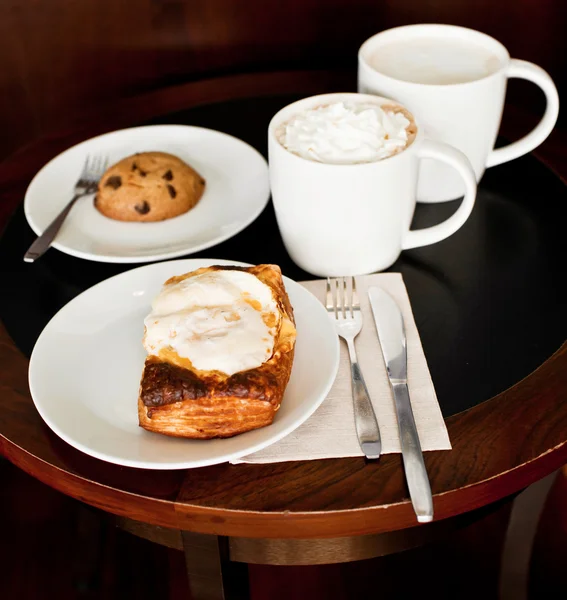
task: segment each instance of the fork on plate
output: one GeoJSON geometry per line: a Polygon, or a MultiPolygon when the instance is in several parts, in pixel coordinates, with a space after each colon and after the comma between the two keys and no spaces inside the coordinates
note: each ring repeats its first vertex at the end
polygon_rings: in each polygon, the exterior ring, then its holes
{"type": "Polygon", "coordinates": [[[370,398],[358,361],[354,341],[362,328],[362,316],[354,277],[341,277],[339,278],[327,278],[326,291],[326,308],[329,315],[334,322],[337,334],[347,342],[351,365],[351,377],[354,408],[355,426],[360,446],[365,456],[370,459],[376,459],[380,457],[381,451],[381,437],[375,413],[370,398]]]}
{"type": "Polygon", "coordinates": [[[74,187],[74,195],[72,199],[46,229],[32,244],[24,256],[24,262],[33,262],[44,254],[51,245],[68,214],[78,199],[86,195],[93,194],[96,190],[100,179],[107,167],[108,159],[102,156],[95,156],[91,157],[87,156],[80,176],[74,187]]]}

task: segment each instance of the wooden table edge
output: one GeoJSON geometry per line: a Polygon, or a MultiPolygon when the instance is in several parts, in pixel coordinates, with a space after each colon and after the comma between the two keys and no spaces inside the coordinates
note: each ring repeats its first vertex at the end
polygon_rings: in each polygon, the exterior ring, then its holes
{"type": "MultiPolygon", "coordinates": [[[[4,457],[38,480],[75,499],[115,515],[161,527],[224,536],[283,539],[330,538],[376,534],[414,527],[418,525],[409,500],[393,504],[332,511],[293,512],[289,511],[269,512],[234,510],[183,504],[122,491],[78,476],[39,459],[11,442],[0,433],[0,448],[4,457]]],[[[530,461],[484,480],[434,495],[435,522],[469,512],[512,495],[559,468],[567,462],[567,441],[530,461]],[[458,503],[459,510],[452,509],[458,503]],[[470,496],[477,496],[475,502],[470,496]]]]}

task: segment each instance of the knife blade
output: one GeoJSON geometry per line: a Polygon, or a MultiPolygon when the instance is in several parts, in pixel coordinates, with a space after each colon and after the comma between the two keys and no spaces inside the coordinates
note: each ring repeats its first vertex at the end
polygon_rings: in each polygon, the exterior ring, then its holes
{"type": "Polygon", "coordinates": [[[401,311],[393,298],[381,288],[374,286],[369,288],[368,293],[384,361],[394,399],[397,416],[403,463],[412,504],[419,522],[430,522],[433,518],[433,502],[431,490],[411,405],[407,381],[407,353],[405,327],[401,311]]]}

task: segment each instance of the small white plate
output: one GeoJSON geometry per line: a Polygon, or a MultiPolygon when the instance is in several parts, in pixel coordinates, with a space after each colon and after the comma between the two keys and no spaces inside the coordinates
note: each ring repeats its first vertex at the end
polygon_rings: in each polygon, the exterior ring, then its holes
{"type": "Polygon", "coordinates": [[[174,438],[146,431],[139,427],[137,413],[138,390],[146,353],[142,346],[143,320],[150,309],[150,303],[168,277],[213,264],[250,266],[231,261],[200,259],[190,259],[154,264],[131,270],[106,280],[85,291],[62,308],[49,322],[36,342],[29,365],[29,385],[37,410],[50,428],[67,443],[94,457],[125,466],[155,469],[174,469],[198,467],[224,462],[253,453],[281,439],[299,426],[317,409],[328,393],[337,373],[339,357],[339,342],[333,326],[321,302],[299,284],[285,277],[285,283],[295,314],[297,330],[296,350],[291,377],[280,408],[272,425],[227,439],[193,440],[174,438]]]}
{"type": "Polygon", "coordinates": [[[27,189],[24,204],[25,215],[34,232],[39,236],[69,201],[87,155],[105,155],[112,164],[129,155],[146,151],[163,151],[176,155],[196,169],[206,180],[206,189],[198,204],[187,213],[165,221],[153,223],[122,222],[105,217],[94,208],[92,195],[79,200],[65,221],[54,242],[53,247],[74,256],[96,261],[126,263],[146,262],[177,257],[208,248],[237,234],[259,216],[269,200],[268,166],[261,154],[243,141],[218,131],[197,127],[177,125],[159,125],[133,128],[113,132],[90,139],[67,150],[50,161],[38,172],[27,189]]]}

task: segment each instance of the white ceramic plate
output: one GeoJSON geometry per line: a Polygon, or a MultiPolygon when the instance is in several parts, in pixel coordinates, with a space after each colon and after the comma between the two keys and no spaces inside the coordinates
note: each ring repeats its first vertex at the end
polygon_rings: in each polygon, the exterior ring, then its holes
{"type": "Polygon", "coordinates": [[[295,314],[297,329],[296,351],[291,377],[280,408],[272,425],[227,439],[207,440],[185,440],[148,432],[138,426],[137,403],[139,384],[146,353],[142,346],[143,320],[150,308],[151,301],[168,277],[213,264],[243,265],[232,261],[190,259],[154,264],[131,270],[97,284],[68,303],[49,322],[36,342],[30,362],[29,373],[30,390],[38,412],[53,431],[69,444],[92,456],[121,465],[155,469],[173,469],[197,467],[224,462],[255,452],[283,438],[306,420],[324,400],[335,378],[338,367],[339,345],[333,326],[321,302],[298,283],[285,277],[285,283],[295,314]]]}
{"type": "Polygon", "coordinates": [[[86,156],[101,154],[108,157],[110,165],[135,152],[152,151],[164,151],[178,156],[196,169],[207,180],[205,192],[196,207],[184,214],[169,220],[153,223],[121,222],[105,217],[94,208],[92,195],[80,199],[65,221],[53,244],[54,248],[78,257],[97,261],[129,263],[146,262],[182,256],[213,246],[235,235],[257,218],[267,204],[269,197],[268,167],[264,158],[253,148],[239,139],[217,131],[197,127],[177,125],[163,125],[132,128],[113,132],[90,139],[67,150],[46,164],[36,175],[27,189],[24,204],[25,215],[31,227],[38,236],[72,198],[74,185],[82,169],[86,156]]]}

